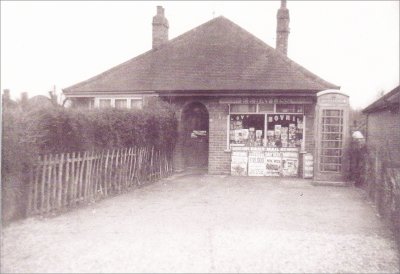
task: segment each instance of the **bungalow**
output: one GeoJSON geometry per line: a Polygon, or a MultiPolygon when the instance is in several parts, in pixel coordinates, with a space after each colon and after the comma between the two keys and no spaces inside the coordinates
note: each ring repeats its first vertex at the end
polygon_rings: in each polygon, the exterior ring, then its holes
{"type": "Polygon", "coordinates": [[[148,97],[156,96],[177,106],[179,125],[179,136],[174,155],[174,166],[177,171],[193,167],[206,167],[210,174],[224,174],[258,176],[294,176],[313,177],[318,180],[340,180],[344,178],[348,169],[347,158],[344,152],[348,143],[348,97],[339,91],[339,87],[320,78],[287,57],[289,29],[289,11],[286,6],[286,1],[282,1],[277,16],[277,38],[276,50],[223,16],[219,16],[171,40],[167,39],[169,26],[163,7],[157,6],[157,13],[153,18],[153,49],[90,79],[63,90],[66,97],[76,105],[84,105],[88,107],[142,107],[148,97]]]}

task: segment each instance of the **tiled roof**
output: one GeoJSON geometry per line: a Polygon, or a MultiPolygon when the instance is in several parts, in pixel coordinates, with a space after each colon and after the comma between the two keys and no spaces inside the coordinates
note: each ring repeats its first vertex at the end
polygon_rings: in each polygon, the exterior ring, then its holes
{"type": "Polygon", "coordinates": [[[129,92],[152,91],[160,92],[175,91],[234,91],[238,90],[277,91],[283,90],[292,91],[319,91],[327,89],[338,89],[339,87],[324,80],[315,75],[229,20],[220,16],[169,41],[159,49],[149,51],[86,81],[64,89],[65,94],[80,94],[88,92],[129,92]]]}
{"type": "Polygon", "coordinates": [[[398,106],[400,103],[400,86],[398,86],[371,104],[362,111],[364,113],[369,113],[381,110],[391,106],[396,105],[398,106]]]}

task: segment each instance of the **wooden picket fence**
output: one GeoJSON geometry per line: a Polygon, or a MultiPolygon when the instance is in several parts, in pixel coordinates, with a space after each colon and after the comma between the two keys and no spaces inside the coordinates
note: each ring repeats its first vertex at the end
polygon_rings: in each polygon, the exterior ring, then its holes
{"type": "Polygon", "coordinates": [[[170,153],[147,147],[134,147],[130,148],[107,150],[99,152],[88,152],[68,153],[52,155],[46,155],[39,157],[38,162],[31,172],[29,187],[28,215],[44,214],[58,212],[78,205],[96,201],[105,197],[125,192],[137,186],[169,176],[172,172],[172,161],[170,153]]]}

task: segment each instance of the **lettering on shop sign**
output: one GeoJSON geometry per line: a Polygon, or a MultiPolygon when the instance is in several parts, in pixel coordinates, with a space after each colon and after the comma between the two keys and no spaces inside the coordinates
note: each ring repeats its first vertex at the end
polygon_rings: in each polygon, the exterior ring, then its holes
{"type": "Polygon", "coordinates": [[[275,115],[268,115],[268,122],[288,121],[290,121],[300,123],[301,121],[300,117],[295,115],[282,114],[279,114],[275,115]]]}
{"type": "Polygon", "coordinates": [[[219,101],[220,104],[312,104],[314,99],[310,98],[304,98],[300,97],[290,98],[281,98],[259,97],[232,97],[230,98],[221,98],[219,101]]]}

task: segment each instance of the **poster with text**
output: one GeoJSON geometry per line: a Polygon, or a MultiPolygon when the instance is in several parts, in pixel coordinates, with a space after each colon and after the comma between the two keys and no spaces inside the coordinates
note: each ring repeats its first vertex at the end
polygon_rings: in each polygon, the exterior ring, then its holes
{"type": "Polygon", "coordinates": [[[247,174],[247,160],[248,162],[247,152],[235,151],[232,152],[231,161],[231,175],[236,176],[246,176],[247,174]]]}

